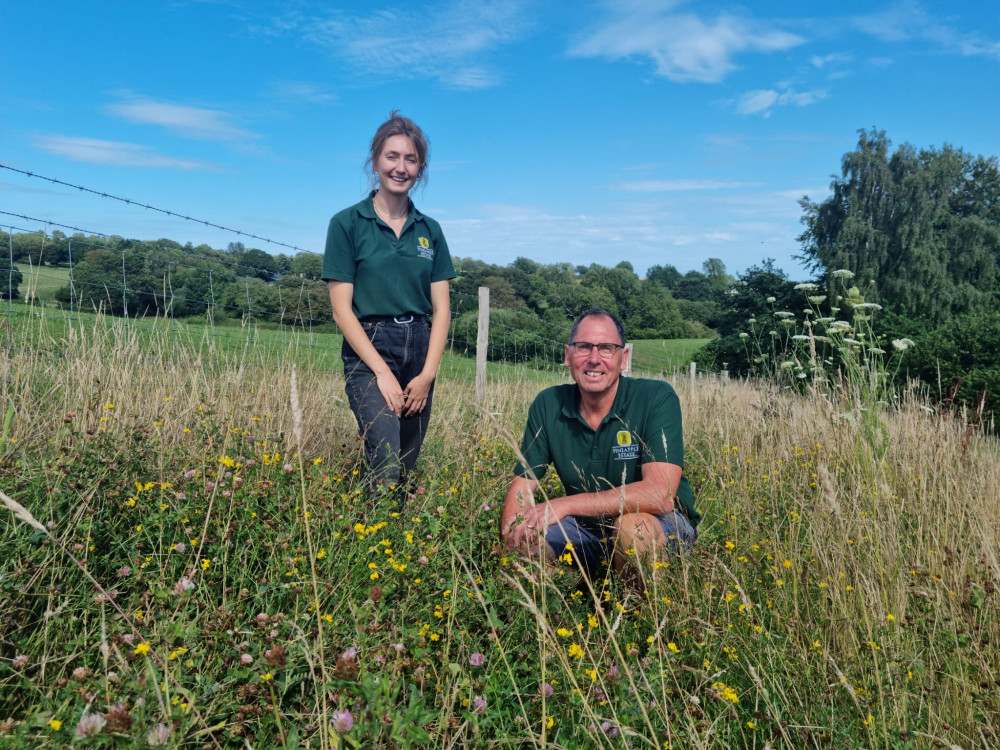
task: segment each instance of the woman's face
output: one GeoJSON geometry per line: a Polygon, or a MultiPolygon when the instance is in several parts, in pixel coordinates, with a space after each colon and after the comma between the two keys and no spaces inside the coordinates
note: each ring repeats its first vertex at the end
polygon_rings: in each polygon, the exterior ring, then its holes
{"type": "Polygon", "coordinates": [[[376,162],[376,170],[379,180],[380,189],[392,193],[405,195],[414,186],[421,169],[420,159],[411,139],[405,135],[394,135],[386,140],[376,162]]]}

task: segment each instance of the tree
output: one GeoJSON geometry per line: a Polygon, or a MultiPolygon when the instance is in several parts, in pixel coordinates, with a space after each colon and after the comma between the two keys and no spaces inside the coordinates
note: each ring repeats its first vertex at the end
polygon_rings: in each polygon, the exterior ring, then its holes
{"type": "Polygon", "coordinates": [[[639,289],[631,302],[628,316],[623,320],[628,338],[643,339],[676,338],[686,337],[688,329],[680,313],[677,301],[673,299],[667,291],[657,284],[644,280],[640,282],[639,289]]]}
{"type": "Polygon", "coordinates": [[[274,279],[278,272],[278,267],[275,258],[264,251],[254,248],[250,248],[241,255],[238,261],[241,267],[236,269],[238,275],[255,277],[267,282],[274,279]]]}
{"type": "Polygon", "coordinates": [[[19,233],[11,235],[11,246],[14,262],[25,261],[34,266],[40,265],[43,261],[45,251],[50,244],[44,232],[40,230],[32,233],[19,233]]]}
{"type": "Polygon", "coordinates": [[[726,308],[719,322],[720,337],[707,344],[695,357],[698,364],[709,369],[718,369],[725,363],[730,371],[742,375],[748,374],[755,369],[766,370],[774,366],[775,346],[788,337],[783,322],[786,311],[802,308],[801,294],[797,293],[784,271],[777,267],[773,259],[767,257],[761,264],[751,266],[739,276],[726,300],[726,308]]]}
{"type": "Polygon", "coordinates": [[[617,313],[624,318],[628,316],[629,308],[639,288],[639,280],[628,262],[623,262],[611,269],[593,263],[579,281],[584,287],[593,288],[602,288],[608,291],[614,299],[617,313]]]}
{"type": "Polygon", "coordinates": [[[703,273],[692,270],[685,274],[675,285],[672,292],[676,298],[697,301],[715,301],[715,289],[711,280],[703,273]]]}
{"type": "Polygon", "coordinates": [[[801,258],[826,281],[834,270],[845,269],[854,273],[855,282],[868,301],[879,303],[908,318],[936,325],[953,315],[990,310],[997,305],[1000,276],[1000,177],[996,157],[974,157],[950,146],[920,150],[905,144],[889,155],[891,143],[882,130],[860,131],[857,148],[843,156],[840,176],[833,179],[830,198],[817,204],[804,197],[801,201],[805,230],[800,236],[801,258]]]}
{"type": "Polygon", "coordinates": [[[305,279],[316,281],[320,279],[322,268],[323,256],[314,253],[304,252],[299,252],[289,261],[289,273],[299,276],[305,279]]]}
{"type": "Polygon", "coordinates": [[[967,407],[973,415],[982,410],[984,423],[1000,415],[997,405],[1000,395],[1000,366],[996,354],[1000,347],[1000,313],[995,311],[979,315],[965,315],[950,319],[933,331],[916,337],[916,347],[906,353],[905,365],[898,374],[899,385],[905,386],[905,378],[917,376],[930,386],[933,397],[940,402],[951,402],[967,407]]]}
{"type": "Polygon", "coordinates": [[[163,288],[162,279],[149,273],[144,258],[134,252],[128,252],[128,242],[119,240],[118,244],[123,250],[100,248],[90,250],[74,267],[73,271],[75,300],[71,300],[68,286],[58,292],[55,298],[65,303],[72,303],[84,309],[102,310],[115,315],[144,316],[157,313],[166,301],[160,293],[163,288]]]}
{"type": "Polygon", "coordinates": [[[672,265],[669,264],[664,266],[654,265],[648,269],[646,277],[648,281],[659,284],[668,290],[673,290],[682,277],[679,271],[672,265]]]}
{"type": "Polygon", "coordinates": [[[222,292],[221,298],[226,314],[233,317],[240,316],[246,322],[256,322],[276,324],[285,319],[282,313],[282,304],[277,287],[255,277],[242,277],[227,285],[222,292]]]}
{"type": "Polygon", "coordinates": [[[0,256],[0,299],[17,299],[20,295],[19,287],[23,280],[23,273],[10,263],[9,257],[4,256],[0,256]]]}
{"type": "Polygon", "coordinates": [[[506,308],[517,311],[523,310],[526,306],[524,302],[517,294],[512,284],[504,276],[492,275],[482,279],[481,285],[490,288],[489,304],[491,308],[506,308]]]}
{"type": "Polygon", "coordinates": [[[702,263],[702,270],[714,295],[719,299],[731,288],[735,281],[733,277],[727,273],[725,265],[721,259],[715,258],[710,258],[702,263]]]}

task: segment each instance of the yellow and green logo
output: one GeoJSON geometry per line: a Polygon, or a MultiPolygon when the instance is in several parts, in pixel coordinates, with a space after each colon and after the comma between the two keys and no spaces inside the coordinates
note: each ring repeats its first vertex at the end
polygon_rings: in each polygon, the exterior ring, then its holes
{"type": "Polygon", "coordinates": [[[418,242],[422,248],[427,249],[430,245],[429,240],[425,237],[422,236],[418,238],[418,242]]]}
{"type": "Polygon", "coordinates": [[[631,445],[632,441],[630,432],[624,430],[617,433],[617,440],[619,446],[627,446],[631,445]]]}

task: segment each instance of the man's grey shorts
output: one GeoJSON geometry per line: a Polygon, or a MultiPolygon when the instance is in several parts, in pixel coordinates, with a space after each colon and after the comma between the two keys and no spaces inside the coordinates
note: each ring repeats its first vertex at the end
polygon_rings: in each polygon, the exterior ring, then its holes
{"type": "MultiPolygon", "coordinates": [[[[565,555],[567,542],[571,542],[576,557],[587,573],[592,576],[597,573],[610,561],[615,539],[614,523],[609,519],[583,518],[567,515],[560,523],[548,527],[545,538],[556,556],[565,555]]],[[[691,550],[697,535],[695,530],[684,515],[676,511],[656,516],[667,538],[667,549],[670,554],[676,555],[691,550]]]]}

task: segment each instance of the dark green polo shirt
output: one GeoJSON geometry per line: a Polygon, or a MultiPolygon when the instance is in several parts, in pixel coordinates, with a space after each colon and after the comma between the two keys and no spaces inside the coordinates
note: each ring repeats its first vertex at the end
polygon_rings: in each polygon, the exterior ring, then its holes
{"type": "Polygon", "coordinates": [[[398,239],[392,229],[377,217],[372,204],[373,191],[369,197],[354,205],[337,213],[329,223],[321,279],[348,282],[354,284],[352,308],[358,319],[370,316],[396,316],[410,313],[429,314],[433,311],[429,286],[434,282],[456,277],[448,248],[439,224],[416,209],[411,201],[409,216],[398,239]]]}
{"type": "MultiPolygon", "coordinates": [[[[681,413],[678,397],[673,388],[664,381],[621,377],[612,408],[595,432],[579,414],[579,392],[575,383],[548,388],[537,396],[530,409],[521,450],[529,468],[518,462],[514,474],[542,478],[551,463],[568,495],[605,490],[641,480],[641,465],[648,462],[668,462],[683,467],[684,454],[681,413]]],[[[694,508],[692,489],[687,479],[682,475],[678,491],[678,501],[692,526],[696,526],[702,517],[694,508]]]]}

